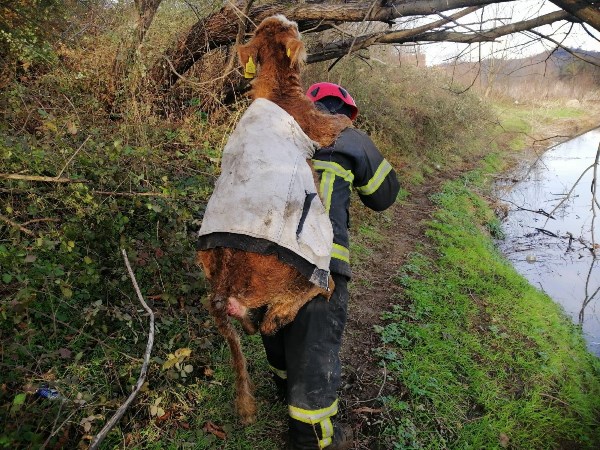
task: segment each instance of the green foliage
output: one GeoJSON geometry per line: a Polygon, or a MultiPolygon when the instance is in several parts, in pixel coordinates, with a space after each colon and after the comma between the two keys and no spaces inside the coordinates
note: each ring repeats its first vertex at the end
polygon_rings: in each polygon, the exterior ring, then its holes
{"type": "Polygon", "coordinates": [[[551,300],[528,284],[498,253],[491,243],[487,230],[495,228],[493,214],[484,201],[468,187],[482,180],[481,172],[447,184],[434,198],[439,208],[426,233],[433,241],[438,257],[415,253],[399,274],[397,280],[410,306],[396,306],[382,318],[388,323],[378,329],[384,346],[379,350],[389,372],[409,392],[401,401],[394,397],[383,399],[396,418],[385,427],[383,437],[391,448],[431,449],[504,448],[536,449],[559,448],[563,443],[580,448],[598,448],[600,436],[597,432],[600,407],[600,363],[586,349],[580,332],[551,300]]]}
{"type": "MultiPolygon", "coordinates": [[[[34,133],[23,132],[18,120],[0,125],[0,156],[3,173],[22,174],[26,177],[60,177],[72,180],[66,184],[25,180],[1,180],[0,209],[0,247],[0,345],[12,360],[3,367],[0,396],[0,416],[12,415],[0,428],[0,442],[7,448],[38,447],[49,437],[49,446],[67,440],[63,445],[74,447],[87,434],[97,432],[105,418],[135,382],[146,343],[147,322],[125,270],[120,248],[126,249],[140,287],[157,315],[157,336],[148,377],[150,384],[123,421],[123,429],[136,433],[135,442],[143,442],[139,421],[153,423],[150,407],[162,395],[160,407],[176,416],[175,422],[188,424],[186,412],[196,400],[181,400],[189,386],[211,385],[214,364],[229,365],[226,360],[214,363],[212,352],[216,332],[199,302],[206,289],[204,278],[194,261],[194,235],[218,171],[224,127],[209,124],[205,115],[192,113],[177,129],[165,122],[159,127],[149,118],[144,143],[129,132],[128,124],[117,126],[106,123],[96,127],[93,116],[80,115],[80,121],[47,103],[29,111],[39,121],[34,133]],[[162,370],[163,363],[179,348],[190,348],[192,353],[179,370],[162,370]],[[60,401],[42,400],[36,392],[45,384],[59,391],[60,401]],[[50,437],[54,421],[61,423],[67,418],[76,425],[63,428],[64,433],[50,437]]],[[[29,87],[15,83],[1,101],[8,102],[30,94],[29,87]]],[[[230,385],[218,385],[221,394],[231,392],[230,385]]],[[[210,441],[215,437],[209,433],[201,439],[210,441]]],[[[222,409],[222,398],[216,404],[222,409]]]]}
{"type": "Polygon", "coordinates": [[[29,65],[36,62],[53,60],[55,56],[47,40],[55,30],[65,23],[64,12],[65,3],[57,0],[18,0],[14,1],[0,1],[0,56],[5,62],[17,60],[24,64],[29,65]]]}

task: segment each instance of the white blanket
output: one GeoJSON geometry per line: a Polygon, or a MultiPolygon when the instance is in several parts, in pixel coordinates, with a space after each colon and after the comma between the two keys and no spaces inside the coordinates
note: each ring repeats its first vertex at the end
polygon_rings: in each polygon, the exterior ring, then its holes
{"type": "MultiPolygon", "coordinates": [[[[293,117],[273,102],[265,99],[256,99],[245,112],[226,144],[222,158],[221,173],[207,207],[200,231],[199,236],[219,232],[234,233],[268,240],[288,249],[328,274],[333,240],[333,232],[329,217],[316,191],[312,172],[306,160],[311,158],[318,145],[304,133],[293,117]]],[[[316,270],[311,282],[322,285],[323,273],[316,270]]]]}

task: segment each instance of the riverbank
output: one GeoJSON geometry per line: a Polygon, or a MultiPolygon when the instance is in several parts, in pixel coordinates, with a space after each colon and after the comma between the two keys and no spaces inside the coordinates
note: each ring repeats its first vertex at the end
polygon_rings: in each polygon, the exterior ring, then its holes
{"type": "Polygon", "coordinates": [[[368,273],[376,266],[378,274],[365,283],[358,282],[354,292],[353,304],[369,302],[371,313],[350,324],[351,334],[360,334],[358,323],[369,323],[376,328],[384,344],[376,346],[380,358],[379,369],[371,376],[347,353],[348,360],[356,362],[349,377],[361,380],[354,385],[370,394],[357,396],[349,389],[348,409],[350,420],[369,435],[378,435],[377,440],[363,435],[363,443],[386,448],[510,448],[529,449],[552,448],[597,448],[600,441],[598,426],[600,418],[600,366],[597,359],[587,352],[580,332],[550,299],[526,283],[495,249],[491,239],[501,230],[488,200],[490,183],[494,176],[523,158],[529,158],[542,148],[600,123],[600,118],[579,109],[528,108],[523,105],[499,105],[500,119],[494,152],[484,158],[483,164],[452,181],[443,182],[447,174],[437,174],[411,193],[391,216],[371,223],[369,233],[358,233],[363,245],[374,247],[373,254],[381,253],[380,257],[366,258],[361,278],[369,278],[368,273]],[[360,401],[375,395],[383,401],[366,409],[360,401]],[[383,323],[377,323],[378,306],[387,305],[383,323]],[[415,219],[425,220],[420,229],[415,219]]]}

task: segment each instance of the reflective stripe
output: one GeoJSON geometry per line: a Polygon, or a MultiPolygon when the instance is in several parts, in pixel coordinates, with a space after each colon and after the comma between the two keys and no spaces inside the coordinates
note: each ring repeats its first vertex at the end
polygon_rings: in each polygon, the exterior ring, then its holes
{"type": "Polygon", "coordinates": [[[311,424],[315,424],[319,423],[325,419],[329,419],[331,416],[335,415],[338,411],[338,398],[328,407],[316,410],[308,410],[288,405],[288,409],[290,417],[301,422],[311,424]]]}
{"type": "Polygon", "coordinates": [[[356,188],[359,193],[363,195],[370,195],[374,193],[381,185],[386,177],[390,172],[392,170],[392,166],[384,159],[379,166],[374,175],[369,181],[366,185],[356,188]]]}
{"type": "Polygon", "coordinates": [[[320,422],[321,428],[321,439],[319,442],[319,446],[321,449],[326,447],[332,443],[333,431],[333,427],[330,417],[320,422]]]}
{"type": "Polygon", "coordinates": [[[333,189],[335,178],[335,174],[326,171],[321,174],[320,193],[321,197],[324,201],[324,206],[328,214],[331,206],[331,201],[333,189]]]}
{"type": "Polygon", "coordinates": [[[313,160],[313,167],[317,170],[327,172],[331,172],[340,177],[351,184],[354,179],[354,175],[351,171],[344,168],[344,167],[337,163],[329,161],[313,160]]]}
{"type": "Polygon", "coordinates": [[[269,365],[269,369],[277,376],[282,379],[287,379],[287,371],[285,370],[278,369],[274,367],[271,365],[269,365]]]}
{"type": "Polygon", "coordinates": [[[349,263],[349,249],[341,245],[334,243],[333,244],[333,249],[332,247],[331,257],[334,258],[339,259],[345,262],[349,263]]]}

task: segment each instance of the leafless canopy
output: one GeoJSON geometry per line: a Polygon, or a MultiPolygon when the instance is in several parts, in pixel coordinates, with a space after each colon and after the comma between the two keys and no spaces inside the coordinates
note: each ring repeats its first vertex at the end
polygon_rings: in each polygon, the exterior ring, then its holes
{"type": "MultiPolygon", "coordinates": [[[[377,44],[390,44],[397,45],[409,43],[449,42],[469,44],[494,41],[504,36],[517,33],[525,33],[533,40],[544,40],[555,46],[561,46],[561,39],[552,39],[551,32],[538,30],[545,25],[575,24],[597,40],[600,35],[600,1],[588,0],[568,0],[536,2],[524,16],[516,16],[514,7],[521,2],[502,0],[423,0],[401,1],[378,0],[342,2],[338,0],[259,1],[237,0],[225,0],[224,5],[218,10],[198,20],[189,30],[182,30],[181,37],[151,69],[151,78],[163,89],[168,89],[208,52],[217,48],[230,46],[239,40],[240,24],[247,24],[246,32],[250,33],[263,18],[280,12],[296,22],[305,35],[318,35],[329,30],[327,38],[314,40],[322,43],[309,48],[308,63],[337,59],[377,44]],[[489,9],[493,9],[493,20],[489,20],[489,9]],[[488,13],[485,20],[483,10],[488,13]]],[[[598,64],[592,57],[588,62],[598,64]]]]}

